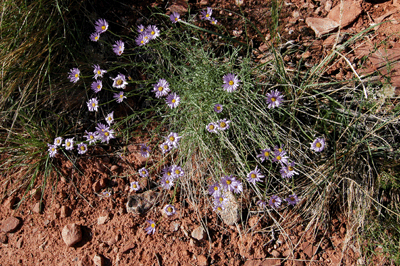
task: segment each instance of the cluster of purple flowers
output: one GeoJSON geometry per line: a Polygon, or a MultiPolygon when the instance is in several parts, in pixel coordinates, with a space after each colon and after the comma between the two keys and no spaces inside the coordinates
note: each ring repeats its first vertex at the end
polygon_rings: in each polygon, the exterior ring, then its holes
{"type": "Polygon", "coordinates": [[[218,21],[215,18],[211,17],[212,13],[212,11],[213,11],[211,7],[207,7],[207,9],[206,10],[202,10],[201,13],[201,19],[204,20],[210,21],[211,24],[216,25],[218,21]]]}
{"type": "MultiPolygon", "coordinates": [[[[282,200],[279,196],[275,195],[272,195],[269,200],[268,203],[269,206],[275,209],[277,209],[281,206],[282,200]]],[[[293,193],[294,194],[289,195],[285,200],[287,203],[293,206],[297,204],[300,200],[297,195],[293,193]]],[[[267,204],[264,200],[260,200],[256,203],[260,208],[264,209],[267,205],[267,204]]]]}
{"type": "Polygon", "coordinates": [[[172,132],[166,137],[166,141],[161,144],[160,147],[162,151],[163,155],[164,154],[168,152],[173,148],[177,148],[178,146],[179,141],[182,137],[177,134],[177,133],[172,132]]]}
{"type": "Polygon", "coordinates": [[[218,212],[224,210],[227,202],[229,201],[228,194],[229,193],[233,192],[234,193],[239,194],[243,192],[243,187],[242,182],[238,180],[232,175],[226,175],[221,178],[220,182],[215,182],[214,184],[210,185],[208,189],[208,193],[213,197],[213,201],[214,205],[213,209],[218,212]]]}
{"type": "Polygon", "coordinates": [[[216,122],[212,122],[207,125],[206,128],[209,132],[214,133],[218,133],[218,130],[224,131],[230,128],[229,123],[232,121],[225,119],[221,119],[216,122]]]}
{"type": "Polygon", "coordinates": [[[296,172],[294,168],[295,162],[293,162],[289,163],[287,153],[288,152],[283,149],[284,145],[280,146],[279,148],[277,145],[273,151],[272,150],[268,148],[264,149],[260,149],[261,153],[257,155],[257,158],[260,158],[260,161],[263,162],[268,159],[272,159],[273,162],[278,162],[281,166],[280,173],[283,178],[290,178],[299,173],[297,172],[296,172]]]}
{"type": "MultiPolygon", "coordinates": [[[[63,146],[65,150],[73,150],[74,146],[74,138],[71,138],[65,139],[65,141],[63,145],[62,142],[63,140],[62,137],[58,137],[54,139],[54,144],[48,144],[47,143],[48,147],[49,156],[54,158],[57,153],[57,149],[62,146],[63,146]]],[[[77,145],[78,153],[79,154],[83,154],[87,152],[87,144],[86,144],[82,142],[77,145]]]]}
{"type": "Polygon", "coordinates": [[[145,45],[151,40],[155,39],[160,36],[160,31],[157,27],[156,25],[150,25],[145,28],[143,25],[139,25],[137,28],[137,30],[139,34],[135,41],[136,45],[141,46],[145,45]]]}
{"type": "Polygon", "coordinates": [[[172,165],[168,167],[164,167],[162,171],[161,185],[163,188],[168,190],[169,189],[174,185],[175,180],[184,176],[184,172],[182,168],[180,166],[176,165],[172,165]]]}
{"type": "Polygon", "coordinates": [[[175,93],[170,93],[171,91],[169,87],[169,83],[164,79],[159,79],[157,83],[153,85],[153,91],[155,94],[155,98],[160,98],[164,96],[168,96],[166,98],[166,103],[171,109],[176,108],[179,104],[181,99],[179,95],[175,93]]]}
{"type": "Polygon", "coordinates": [[[96,42],[99,40],[100,36],[100,34],[106,32],[109,26],[109,25],[105,19],[98,19],[95,24],[95,32],[90,35],[90,39],[95,42],[96,42]]]}

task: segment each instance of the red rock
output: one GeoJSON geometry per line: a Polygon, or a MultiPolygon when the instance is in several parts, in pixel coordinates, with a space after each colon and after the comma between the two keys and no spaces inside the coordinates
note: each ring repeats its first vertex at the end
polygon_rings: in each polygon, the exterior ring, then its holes
{"type": "Polygon", "coordinates": [[[310,258],[314,256],[317,250],[317,247],[314,246],[310,243],[305,242],[305,243],[302,244],[302,249],[305,254],[310,258]]]}
{"type": "Polygon", "coordinates": [[[34,206],[32,210],[33,212],[38,213],[40,214],[42,211],[43,204],[42,204],[39,202],[37,202],[34,206]]]}
{"type": "Polygon", "coordinates": [[[0,243],[5,244],[8,242],[8,238],[6,234],[5,233],[1,233],[3,234],[0,234],[0,243]]]}
{"type": "Polygon", "coordinates": [[[204,255],[200,255],[197,257],[198,265],[201,266],[207,266],[208,264],[207,259],[204,255]]]}
{"type": "Polygon", "coordinates": [[[103,266],[104,264],[104,260],[102,256],[97,254],[96,254],[93,259],[93,262],[95,266],[103,266]]]}
{"type": "Polygon", "coordinates": [[[18,227],[21,223],[21,221],[19,218],[11,216],[4,221],[3,222],[1,227],[1,231],[5,233],[7,233],[14,232],[18,227]]]}
{"type": "Polygon", "coordinates": [[[112,165],[110,169],[112,171],[116,171],[120,168],[116,165],[112,165]]]}
{"type": "Polygon", "coordinates": [[[199,240],[199,241],[203,239],[205,235],[204,228],[203,230],[202,226],[197,227],[195,230],[192,231],[191,235],[194,239],[199,240]]]}
{"type": "Polygon", "coordinates": [[[69,216],[70,211],[68,207],[63,205],[62,207],[61,205],[60,214],[60,218],[64,218],[69,216]]]}
{"type": "Polygon", "coordinates": [[[322,36],[322,35],[330,32],[336,29],[339,25],[340,24],[331,19],[327,18],[319,18],[309,17],[307,18],[306,19],[306,24],[313,29],[315,33],[318,38],[322,36]]]}
{"type": "Polygon", "coordinates": [[[74,224],[69,224],[64,227],[62,231],[62,237],[64,241],[68,247],[71,247],[82,240],[82,234],[80,225],[73,223],[74,224]]]}
{"type": "Polygon", "coordinates": [[[17,200],[17,198],[13,196],[9,196],[11,197],[8,197],[6,201],[4,203],[4,207],[5,205],[6,209],[13,209],[15,204],[17,200]]]}
{"type": "Polygon", "coordinates": [[[271,255],[275,258],[281,257],[281,253],[280,252],[276,250],[272,250],[271,253],[271,255]]]}
{"type": "Polygon", "coordinates": [[[95,181],[97,182],[93,183],[92,187],[93,191],[97,193],[101,190],[100,181],[95,181]]]}
{"type": "Polygon", "coordinates": [[[306,265],[304,261],[300,260],[294,260],[293,262],[293,266],[305,266],[306,265]]]}
{"type": "Polygon", "coordinates": [[[262,261],[260,265],[261,266],[280,266],[281,264],[281,260],[279,259],[267,259],[263,261],[262,261]]]}
{"type": "Polygon", "coordinates": [[[346,2],[341,2],[330,11],[327,17],[327,18],[337,22],[341,27],[345,27],[349,25],[355,21],[362,12],[362,7],[361,9],[360,4],[354,1],[344,1],[346,2]],[[344,4],[339,4],[342,3],[344,4]]]}

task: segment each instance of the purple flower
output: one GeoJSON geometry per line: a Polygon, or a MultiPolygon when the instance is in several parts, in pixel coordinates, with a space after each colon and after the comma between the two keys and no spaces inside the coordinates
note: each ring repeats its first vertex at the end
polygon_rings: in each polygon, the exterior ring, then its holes
{"type": "Polygon", "coordinates": [[[144,144],[141,144],[140,151],[142,157],[147,158],[149,157],[150,148],[144,144]]]}
{"type": "Polygon", "coordinates": [[[320,152],[324,150],[325,146],[325,140],[322,138],[316,138],[312,144],[311,145],[311,150],[314,150],[316,152],[320,152]]]}
{"type": "Polygon", "coordinates": [[[103,32],[107,31],[109,25],[108,24],[106,20],[104,19],[98,19],[95,24],[95,28],[96,32],[101,33],[105,33],[103,32]]]}
{"type": "Polygon", "coordinates": [[[112,86],[116,88],[118,88],[125,89],[125,88],[128,83],[127,83],[125,75],[119,73],[116,78],[110,78],[114,81],[112,86]]]}
{"type": "Polygon", "coordinates": [[[113,98],[115,99],[117,103],[121,103],[121,102],[128,97],[124,96],[124,92],[122,91],[118,92],[120,93],[115,93],[113,94],[113,98]]]}
{"type": "Polygon", "coordinates": [[[99,65],[93,65],[94,71],[93,71],[95,75],[94,78],[95,79],[96,79],[97,81],[98,77],[103,77],[103,74],[108,72],[106,70],[102,70],[99,65]]]}
{"type": "Polygon", "coordinates": [[[281,147],[276,146],[274,147],[275,151],[279,151],[277,152],[281,153],[285,152],[286,155],[286,151],[283,149],[284,145],[279,146],[281,147]]]}
{"type": "Polygon", "coordinates": [[[113,134],[114,134],[114,130],[101,123],[98,123],[96,129],[96,130],[98,134],[98,138],[101,139],[101,142],[105,142],[108,144],[110,139],[111,139],[115,138],[113,134]]]}
{"type": "Polygon", "coordinates": [[[150,38],[145,32],[140,34],[139,34],[137,38],[136,37],[135,42],[137,46],[141,46],[145,45],[149,42],[150,38]]]}
{"type": "Polygon", "coordinates": [[[117,40],[113,46],[113,50],[115,54],[121,56],[124,51],[124,42],[121,40],[117,40]]]}
{"type": "Polygon", "coordinates": [[[211,18],[210,24],[211,22],[212,25],[216,25],[218,22],[219,21],[214,18],[211,18]]]}
{"type": "Polygon", "coordinates": [[[225,131],[223,130],[229,129],[229,123],[231,122],[230,120],[222,119],[223,120],[219,120],[217,123],[217,129],[221,130],[225,131]]]}
{"type": "Polygon", "coordinates": [[[95,32],[90,35],[90,40],[96,42],[99,40],[100,34],[99,32],[95,32]]]}
{"type": "Polygon", "coordinates": [[[217,113],[221,113],[223,109],[223,106],[220,104],[215,104],[214,109],[215,112],[217,113]]]}
{"type": "Polygon", "coordinates": [[[54,139],[54,145],[59,146],[62,144],[62,139],[63,141],[62,137],[58,137],[54,139]]]}
{"type": "Polygon", "coordinates": [[[266,206],[267,205],[265,201],[261,200],[259,200],[255,203],[261,208],[264,209],[266,206]]]}
{"type": "Polygon", "coordinates": [[[65,147],[65,150],[72,150],[73,148],[74,141],[73,139],[75,138],[68,138],[70,139],[66,139],[64,144],[61,145],[65,147]]]}
{"type": "Polygon", "coordinates": [[[225,205],[228,201],[228,199],[225,193],[221,193],[218,195],[214,196],[214,203],[215,205],[220,204],[222,204],[224,207],[225,205]]]}
{"type": "Polygon", "coordinates": [[[155,229],[156,225],[154,222],[155,221],[149,220],[146,221],[150,224],[145,230],[147,234],[153,234],[155,233],[155,229]]]}
{"type": "Polygon", "coordinates": [[[173,12],[170,16],[170,18],[171,22],[175,24],[176,23],[179,21],[180,21],[180,14],[176,12],[173,12]]]}
{"type": "Polygon", "coordinates": [[[299,200],[296,194],[291,194],[293,195],[289,195],[288,198],[285,199],[289,204],[293,206],[297,204],[300,200],[300,198],[299,200]]]}
{"type": "Polygon", "coordinates": [[[161,185],[163,188],[168,190],[169,189],[174,185],[173,182],[174,181],[170,179],[165,177],[165,175],[161,180],[161,185]]]}
{"type": "Polygon", "coordinates": [[[147,169],[144,167],[140,169],[139,168],[139,172],[138,170],[140,176],[143,177],[148,177],[149,173],[147,169]]]}
{"type": "Polygon", "coordinates": [[[130,184],[130,190],[133,191],[138,192],[136,191],[140,190],[140,186],[138,182],[136,181],[132,182],[130,184]]]}
{"type": "Polygon", "coordinates": [[[260,182],[262,177],[263,178],[265,177],[263,176],[258,168],[258,166],[256,166],[256,168],[247,175],[247,178],[249,182],[254,184],[255,186],[256,182],[260,182]]]}
{"type": "Polygon", "coordinates": [[[288,164],[280,169],[281,176],[284,178],[290,178],[295,175],[298,175],[298,171],[297,173],[294,168],[295,162],[291,162],[293,163],[288,164]]]}
{"type": "Polygon", "coordinates": [[[145,31],[145,27],[141,24],[137,27],[137,30],[139,34],[144,32],[145,31]]]}
{"type": "Polygon", "coordinates": [[[146,33],[149,37],[150,39],[154,39],[160,36],[160,31],[157,27],[156,25],[149,25],[146,29],[146,33]]]}
{"type": "Polygon", "coordinates": [[[225,206],[223,204],[219,203],[215,204],[214,205],[213,210],[216,212],[223,212],[221,211],[225,210],[225,206]]]}
{"type": "Polygon", "coordinates": [[[78,150],[78,154],[82,154],[86,153],[88,148],[87,149],[87,144],[83,143],[79,143],[81,144],[78,144],[77,148],[78,150]]]}
{"type": "Polygon", "coordinates": [[[172,180],[174,180],[174,176],[172,171],[172,167],[171,166],[167,167],[167,166],[163,168],[162,171],[162,176],[165,178],[172,180]]]}
{"type": "Polygon", "coordinates": [[[179,147],[178,146],[178,144],[179,140],[183,137],[178,136],[178,134],[173,132],[172,132],[168,135],[167,140],[168,143],[169,141],[169,144],[175,148],[179,147]]]}
{"type": "Polygon", "coordinates": [[[169,94],[166,98],[166,102],[168,106],[172,109],[172,108],[176,108],[179,104],[180,103],[180,99],[179,95],[175,93],[173,93],[169,94]]]}
{"type": "Polygon", "coordinates": [[[47,144],[49,148],[48,147],[49,157],[54,157],[57,153],[57,145],[53,144],[47,144]]]}
{"type": "Polygon", "coordinates": [[[184,171],[183,170],[180,166],[174,165],[172,166],[171,167],[171,171],[174,178],[179,178],[183,176],[184,175],[184,171]]]}
{"type": "Polygon", "coordinates": [[[267,148],[265,149],[260,149],[260,152],[262,152],[255,157],[260,158],[261,162],[262,162],[267,159],[268,159],[271,154],[271,150],[267,148]]]}
{"type": "Polygon", "coordinates": [[[236,179],[233,183],[233,192],[237,194],[241,194],[239,193],[243,192],[243,186],[241,181],[237,180],[236,179]]]}
{"type": "Polygon", "coordinates": [[[70,70],[68,78],[69,78],[70,82],[76,83],[79,80],[80,76],[80,70],[78,68],[74,68],[70,70]]]}
{"type": "Polygon", "coordinates": [[[111,196],[111,192],[109,191],[103,191],[102,194],[103,197],[110,197],[111,196]]]}
{"type": "Polygon", "coordinates": [[[169,83],[164,79],[159,79],[158,83],[154,84],[153,91],[156,95],[154,96],[157,98],[159,98],[166,95],[170,92],[169,85],[169,83]]]}
{"type": "Polygon", "coordinates": [[[88,110],[91,111],[98,111],[98,102],[97,98],[93,98],[91,99],[87,102],[88,110]]]}
{"type": "Polygon", "coordinates": [[[283,200],[279,197],[275,195],[271,196],[271,197],[269,201],[269,205],[273,208],[279,208],[282,201],[283,200]]]}
{"type": "Polygon", "coordinates": [[[94,144],[96,141],[98,137],[97,135],[97,131],[96,134],[93,132],[89,132],[85,131],[85,134],[87,135],[82,136],[86,138],[86,141],[89,141],[89,144],[94,144]]]}
{"type": "Polygon", "coordinates": [[[96,93],[100,92],[102,88],[102,82],[101,80],[98,80],[94,81],[91,85],[91,89],[96,93]]]}
{"type": "Polygon", "coordinates": [[[282,165],[287,164],[288,162],[288,157],[284,155],[286,155],[286,151],[279,152],[279,150],[276,150],[272,153],[274,153],[274,157],[273,160],[272,158],[273,162],[278,162],[282,165]]]}
{"type": "Polygon", "coordinates": [[[202,10],[201,13],[201,19],[204,20],[211,20],[212,10],[213,9],[209,7],[208,6],[206,10],[202,10]]]}
{"type": "Polygon", "coordinates": [[[233,187],[236,180],[232,175],[230,176],[227,175],[225,176],[221,179],[221,184],[224,190],[227,191],[233,191],[234,187],[233,187]]]}
{"type": "Polygon", "coordinates": [[[113,115],[114,111],[110,113],[106,116],[106,117],[105,119],[108,125],[111,126],[111,125],[114,121],[113,115]]]}
{"type": "Polygon", "coordinates": [[[172,145],[167,141],[167,142],[162,143],[160,146],[161,149],[163,154],[167,153],[168,152],[172,149],[172,145]]]}
{"type": "Polygon", "coordinates": [[[227,91],[228,92],[232,92],[236,90],[239,85],[240,80],[237,77],[237,76],[231,73],[228,74],[223,76],[223,80],[224,84],[222,85],[223,89],[227,91]]]}
{"type": "Polygon", "coordinates": [[[277,107],[279,107],[283,100],[283,95],[277,90],[276,90],[269,93],[267,93],[267,100],[268,106],[267,106],[269,109],[277,107]]]}
{"type": "Polygon", "coordinates": [[[222,189],[220,183],[216,182],[215,183],[209,186],[208,191],[209,194],[215,197],[219,196],[222,192],[222,189]]]}
{"type": "Polygon", "coordinates": [[[165,206],[163,210],[164,210],[165,213],[169,216],[171,216],[175,214],[176,212],[174,206],[173,206],[169,204],[165,206]]]}
{"type": "Polygon", "coordinates": [[[212,123],[209,123],[206,127],[207,130],[211,133],[217,133],[217,128],[219,127],[215,124],[217,123],[210,122],[212,123]]]}

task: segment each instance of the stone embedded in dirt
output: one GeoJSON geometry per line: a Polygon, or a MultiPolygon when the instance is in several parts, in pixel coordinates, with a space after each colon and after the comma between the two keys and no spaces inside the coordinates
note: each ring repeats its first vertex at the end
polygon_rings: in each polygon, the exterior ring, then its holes
{"type": "Polygon", "coordinates": [[[98,225],[101,225],[106,223],[109,219],[110,218],[108,213],[105,214],[105,215],[98,217],[97,222],[98,225]]]}
{"type": "Polygon", "coordinates": [[[141,214],[145,213],[146,211],[150,209],[152,205],[156,202],[158,195],[159,194],[151,190],[150,190],[141,194],[137,194],[129,196],[128,195],[128,200],[126,205],[126,209],[128,213],[141,214]]]}
{"type": "Polygon", "coordinates": [[[41,202],[37,202],[34,206],[32,210],[33,212],[38,213],[40,214],[42,211],[43,204],[41,202]]]}
{"type": "Polygon", "coordinates": [[[3,234],[0,234],[0,243],[5,244],[8,242],[8,238],[6,234],[5,233],[1,233],[3,234]]]}
{"type": "Polygon", "coordinates": [[[104,260],[102,256],[97,254],[96,254],[93,259],[93,262],[95,266],[103,266],[104,264],[104,260]]]}
{"type": "Polygon", "coordinates": [[[16,245],[17,248],[20,249],[22,248],[23,243],[23,239],[24,238],[20,237],[17,242],[16,245]]]}
{"type": "Polygon", "coordinates": [[[95,181],[97,182],[93,183],[92,187],[93,191],[97,193],[101,190],[100,181],[95,181]]]}
{"type": "Polygon", "coordinates": [[[233,225],[239,221],[240,219],[239,206],[236,199],[231,191],[227,194],[227,198],[228,200],[223,211],[220,212],[220,215],[223,221],[226,225],[233,225]]]}
{"type": "Polygon", "coordinates": [[[179,222],[174,221],[170,224],[170,228],[172,232],[173,231],[175,232],[179,230],[180,224],[179,222]]]}
{"type": "Polygon", "coordinates": [[[208,264],[207,257],[203,255],[199,255],[197,258],[198,264],[200,266],[207,266],[208,264]]]}
{"type": "Polygon", "coordinates": [[[303,252],[310,258],[314,256],[317,251],[318,248],[314,246],[310,243],[304,242],[306,243],[302,243],[301,247],[302,247],[303,252]]]}
{"type": "Polygon", "coordinates": [[[64,227],[62,231],[62,237],[64,241],[68,247],[71,247],[82,240],[82,235],[81,226],[74,223],[73,224],[69,224],[64,227]]]}
{"type": "Polygon", "coordinates": [[[68,207],[64,205],[62,207],[61,205],[60,214],[60,218],[64,218],[69,216],[70,211],[68,207]]]}
{"type": "Polygon", "coordinates": [[[325,4],[325,8],[324,6],[325,11],[329,12],[331,10],[332,6],[332,4],[333,4],[331,0],[327,0],[325,4]]]}
{"type": "Polygon", "coordinates": [[[270,252],[273,257],[276,258],[281,257],[281,253],[280,252],[276,250],[273,250],[270,252]]]}
{"type": "Polygon", "coordinates": [[[200,241],[200,240],[204,239],[205,235],[205,232],[202,226],[198,226],[197,228],[192,231],[191,236],[195,239],[200,241]]]}
{"type": "MultiPolygon", "coordinates": [[[[306,265],[304,261],[300,260],[294,260],[293,262],[293,266],[305,266],[306,265]]],[[[340,263],[336,264],[330,264],[333,265],[339,265],[340,263]]]]}
{"type": "Polygon", "coordinates": [[[349,25],[355,21],[362,12],[362,7],[361,9],[360,3],[353,1],[343,1],[345,2],[341,2],[330,11],[327,17],[327,18],[337,22],[341,27],[345,27],[349,25]]]}
{"type": "Polygon", "coordinates": [[[21,220],[19,218],[12,216],[3,221],[3,222],[0,229],[1,229],[2,232],[6,233],[10,233],[16,231],[20,224],[21,224],[21,220]]]}
{"type": "Polygon", "coordinates": [[[331,19],[327,18],[308,17],[307,19],[306,17],[306,24],[313,29],[315,33],[318,38],[325,34],[335,30],[339,25],[340,24],[331,19]]]}
{"type": "Polygon", "coordinates": [[[120,168],[116,165],[112,165],[110,169],[112,172],[113,170],[113,172],[118,170],[120,168]]]}
{"type": "Polygon", "coordinates": [[[13,209],[15,204],[17,200],[18,199],[14,196],[9,196],[11,197],[8,197],[5,201],[3,205],[4,205],[6,209],[13,209]]]}

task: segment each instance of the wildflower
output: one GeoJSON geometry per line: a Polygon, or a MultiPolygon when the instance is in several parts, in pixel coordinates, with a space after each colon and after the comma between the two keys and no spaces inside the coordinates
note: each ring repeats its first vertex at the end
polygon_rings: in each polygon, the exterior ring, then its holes
{"type": "Polygon", "coordinates": [[[265,201],[261,200],[259,200],[255,203],[261,208],[264,209],[266,206],[267,205],[265,201]]]}
{"type": "Polygon", "coordinates": [[[215,104],[214,109],[215,112],[217,113],[221,113],[223,109],[223,106],[220,104],[215,104]]]}
{"type": "Polygon", "coordinates": [[[99,77],[103,77],[103,73],[104,74],[108,72],[106,70],[102,70],[99,65],[93,65],[94,71],[93,71],[95,75],[94,78],[95,79],[97,80],[99,77]]]}
{"type": "Polygon", "coordinates": [[[114,130],[101,123],[98,123],[96,129],[98,134],[98,138],[102,140],[100,141],[103,142],[109,143],[109,140],[115,138],[113,134],[114,134],[114,130]]]}
{"type": "Polygon", "coordinates": [[[206,128],[210,133],[217,133],[217,125],[215,123],[212,122],[210,123],[206,126],[206,128]]]}
{"type": "Polygon", "coordinates": [[[109,191],[103,191],[102,194],[103,197],[110,197],[111,196],[111,192],[109,191]]]}
{"type": "Polygon", "coordinates": [[[54,157],[57,153],[57,145],[55,144],[47,144],[49,148],[48,150],[49,154],[50,157],[54,157]]]}
{"type": "Polygon", "coordinates": [[[170,92],[169,85],[169,83],[164,79],[159,79],[158,83],[154,84],[153,91],[156,95],[154,96],[157,98],[159,98],[166,95],[170,92]]]}
{"type": "Polygon", "coordinates": [[[267,94],[267,100],[268,106],[267,106],[269,109],[277,107],[279,107],[281,103],[282,103],[284,99],[283,100],[283,95],[277,90],[267,94]]]}
{"type": "Polygon", "coordinates": [[[231,73],[228,74],[223,76],[223,80],[224,84],[222,85],[223,89],[227,91],[228,92],[232,92],[236,90],[239,85],[240,80],[237,77],[237,76],[231,73]]]}
{"type": "Polygon", "coordinates": [[[175,24],[176,23],[179,21],[180,21],[180,14],[176,12],[173,12],[170,16],[170,18],[171,22],[175,24]]]}
{"type": "Polygon", "coordinates": [[[225,193],[221,193],[217,196],[214,196],[214,204],[222,204],[224,207],[228,201],[228,199],[225,193]]]}
{"type": "Polygon", "coordinates": [[[142,157],[148,158],[149,156],[150,148],[144,144],[141,144],[140,151],[142,157]]]}
{"type": "Polygon", "coordinates": [[[96,42],[99,40],[100,34],[101,33],[95,32],[90,35],[90,40],[96,42]]]}
{"type": "Polygon", "coordinates": [[[114,111],[110,113],[106,116],[106,117],[105,119],[108,125],[111,126],[111,125],[114,121],[113,115],[114,111]]]}
{"type": "Polygon", "coordinates": [[[160,146],[161,149],[163,154],[167,153],[168,152],[172,149],[172,145],[167,141],[167,142],[162,143],[160,146]]]}
{"type": "Polygon", "coordinates": [[[224,119],[220,120],[217,123],[217,129],[222,130],[230,129],[229,128],[229,124],[231,121],[224,119]]]}
{"type": "Polygon", "coordinates": [[[98,80],[94,81],[91,85],[91,89],[96,93],[100,92],[102,88],[102,82],[101,80],[98,80]]]}
{"type": "Polygon", "coordinates": [[[311,145],[311,150],[314,150],[316,152],[320,152],[324,150],[325,146],[325,140],[322,138],[316,138],[311,145]]]}
{"type": "Polygon", "coordinates": [[[258,158],[260,158],[261,162],[262,162],[267,159],[268,159],[271,154],[271,150],[267,148],[265,149],[260,149],[261,153],[256,156],[258,158]]]}
{"type": "Polygon", "coordinates": [[[95,28],[96,32],[101,33],[105,33],[103,32],[107,31],[109,25],[108,24],[106,20],[104,19],[100,19],[98,20],[97,20],[95,24],[95,28]]]}
{"type": "Polygon", "coordinates": [[[161,180],[161,185],[163,188],[168,190],[169,189],[173,186],[173,180],[169,179],[164,176],[161,180]]]}
{"type": "Polygon", "coordinates": [[[116,88],[120,88],[125,89],[125,88],[128,83],[127,83],[125,75],[119,73],[116,78],[110,78],[114,81],[112,86],[116,88]]]}
{"type": "Polygon", "coordinates": [[[286,155],[286,151],[279,152],[279,150],[276,150],[272,153],[274,153],[274,157],[273,160],[272,158],[273,162],[278,162],[282,165],[287,164],[288,162],[288,157],[284,155],[286,155]]]}
{"type": "Polygon", "coordinates": [[[132,182],[130,184],[130,189],[131,191],[135,191],[135,192],[139,190],[140,190],[140,186],[138,182],[136,181],[132,182]]]}
{"type": "Polygon", "coordinates": [[[87,144],[86,144],[82,142],[83,143],[78,144],[77,149],[78,147],[78,154],[82,154],[86,153],[88,148],[87,149],[87,144]]]}
{"type": "Polygon", "coordinates": [[[165,206],[163,210],[164,210],[165,213],[169,216],[171,216],[175,214],[176,212],[174,206],[173,206],[169,204],[165,206]]]}
{"type": "Polygon", "coordinates": [[[171,167],[171,171],[174,177],[177,178],[182,177],[184,175],[184,171],[183,170],[180,166],[174,165],[171,167]]]}
{"type": "Polygon", "coordinates": [[[298,171],[297,173],[294,168],[295,162],[290,162],[292,163],[288,164],[280,169],[281,176],[284,178],[290,178],[295,175],[298,175],[298,171]]]}
{"type": "Polygon", "coordinates": [[[115,54],[121,56],[124,51],[124,42],[121,40],[117,40],[113,46],[113,50],[115,54]]]}
{"type": "Polygon", "coordinates": [[[180,99],[179,95],[175,93],[173,93],[169,94],[166,98],[166,102],[168,106],[172,109],[172,108],[176,108],[179,104],[180,103],[180,99]]]}
{"type": "Polygon", "coordinates": [[[142,25],[138,25],[137,30],[140,34],[141,33],[145,31],[145,27],[141,24],[142,25]]]}
{"type": "Polygon", "coordinates": [[[79,80],[80,76],[80,70],[78,68],[74,68],[70,70],[68,78],[69,78],[70,82],[76,83],[79,80]]]}
{"type": "Polygon", "coordinates": [[[271,196],[271,197],[269,201],[269,205],[273,208],[279,208],[282,201],[281,198],[275,195],[271,196]]]}
{"type": "Polygon", "coordinates": [[[92,132],[85,131],[85,134],[87,135],[82,136],[86,138],[86,141],[89,141],[89,144],[94,144],[96,141],[98,137],[97,135],[97,131],[96,133],[92,132]]]}
{"type": "Polygon", "coordinates": [[[211,18],[210,24],[211,22],[212,25],[216,25],[218,22],[219,21],[214,18],[211,18]]]}
{"type": "Polygon", "coordinates": [[[141,46],[146,45],[149,41],[150,40],[149,36],[145,33],[140,33],[142,34],[139,34],[137,38],[136,37],[135,42],[137,46],[141,46]]]}
{"type": "Polygon", "coordinates": [[[285,151],[286,154],[286,151],[283,149],[284,145],[279,146],[281,147],[275,146],[274,148],[275,150],[281,153],[283,153],[285,151]]]}
{"type": "Polygon", "coordinates": [[[54,145],[59,146],[62,144],[62,139],[63,141],[62,137],[58,137],[54,139],[54,145]]]}
{"type": "Polygon", "coordinates": [[[201,13],[201,19],[204,20],[211,20],[212,10],[213,9],[209,7],[208,6],[206,10],[202,10],[201,13]]]}
{"type": "Polygon", "coordinates": [[[227,175],[225,176],[221,179],[221,184],[224,190],[227,191],[232,191],[233,189],[234,182],[237,180],[232,176],[229,176],[227,175]]]}
{"type": "Polygon", "coordinates": [[[164,167],[162,170],[162,176],[165,178],[172,180],[174,180],[174,175],[172,169],[172,167],[170,166],[168,167],[164,167]]]}
{"type": "Polygon", "coordinates": [[[156,25],[149,25],[146,29],[146,33],[149,37],[151,39],[155,39],[160,36],[160,31],[157,27],[156,25]]]}
{"type": "Polygon", "coordinates": [[[291,194],[293,195],[289,195],[288,198],[285,199],[289,204],[293,206],[297,204],[300,200],[298,198],[296,194],[291,194]]]}
{"type": "Polygon", "coordinates": [[[179,137],[177,133],[172,132],[168,135],[167,140],[167,142],[171,143],[169,144],[171,145],[175,148],[177,148],[179,140],[182,138],[180,137],[179,137]]]}
{"type": "Polygon", "coordinates": [[[146,221],[150,224],[145,230],[147,234],[153,234],[155,233],[155,229],[156,225],[154,222],[155,221],[149,220],[146,221]]]}
{"type": "Polygon", "coordinates": [[[214,211],[219,212],[223,212],[221,211],[225,210],[225,208],[223,204],[219,203],[217,204],[215,204],[213,208],[214,211]]]}
{"type": "Polygon", "coordinates": [[[139,175],[142,177],[148,177],[149,172],[148,171],[144,166],[143,168],[139,169],[139,175]]]}
{"type": "Polygon", "coordinates": [[[73,148],[74,138],[68,138],[70,139],[66,139],[64,144],[61,145],[65,147],[65,150],[72,150],[73,148]]]}
{"type": "Polygon", "coordinates": [[[263,176],[258,168],[258,166],[256,166],[256,168],[247,175],[248,180],[249,182],[254,184],[255,186],[256,182],[260,182],[262,177],[263,178],[265,177],[263,176]]]}
{"type": "Polygon", "coordinates": [[[94,98],[90,99],[87,103],[87,104],[89,111],[98,111],[98,102],[97,98],[94,98]]]}
{"type": "Polygon", "coordinates": [[[115,99],[117,103],[121,103],[121,102],[128,97],[124,96],[124,92],[122,91],[118,92],[120,93],[115,93],[113,94],[113,98],[115,99]]]}
{"type": "Polygon", "coordinates": [[[243,187],[242,182],[238,180],[234,180],[233,185],[233,192],[237,194],[241,194],[239,193],[243,192],[243,187]]]}
{"type": "Polygon", "coordinates": [[[217,197],[222,193],[222,189],[220,183],[216,182],[215,183],[209,186],[208,191],[209,194],[215,197],[217,197]]]}

